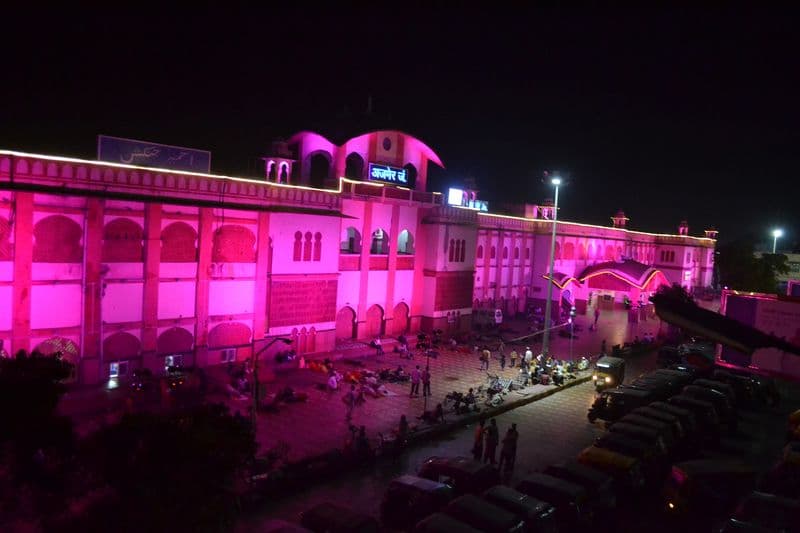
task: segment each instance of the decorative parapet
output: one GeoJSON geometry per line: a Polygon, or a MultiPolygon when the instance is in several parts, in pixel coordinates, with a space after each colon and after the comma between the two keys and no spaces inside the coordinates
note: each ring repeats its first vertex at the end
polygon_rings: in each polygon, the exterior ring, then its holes
{"type": "Polygon", "coordinates": [[[341,207],[341,196],[339,191],[330,191],[264,182],[256,180],[206,174],[175,172],[166,170],[34,155],[0,151],[0,188],[26,188],[45,192],[49,189],[59,193],[67,192],[76,194],[99,193],[107,195],[133,196],[146,200],[220,203],[253,207],[276,205],[291,205],[338,211],[341,207]]]}

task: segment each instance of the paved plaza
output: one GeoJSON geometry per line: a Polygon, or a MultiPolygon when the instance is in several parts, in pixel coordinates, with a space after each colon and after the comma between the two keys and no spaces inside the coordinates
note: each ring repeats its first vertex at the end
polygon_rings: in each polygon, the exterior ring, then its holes
{"type": "MultiPolygon", "coordinates": [[[[324,453],[334,448],[341,448],[349,435],[345,404],[342,398],[349,386],[343,383],[342,390],[332,393],[315,387],[326,382],[326,374],[308,369],[285,368],[276,372],[273,379],[263,385],[271,393],[288,386],[309,396],[306,402],[282,405],[274,412],[260,412],[257,418],[257,437],[260,453],[265,453],[280,443],[288,445],[288,460],[292,462],[324,453]]],[[[379,398],[369,398],[353,411],[352,424],[366,426],[370,438],[376,438],[378,434],[389,435],[397,426],[401,415],[405,414],[412,426],[427,427],[416,418],[424,411],[425,400],[422,396],[409,398],[410,384],[391,384],[386,384],[390,395],[379,398]]],[[[465,352],[441,349],[438,357],[429,359],[432,378],[432,395],[428,401],[427,409],[432,409],[451,391],[465,392],[470,388],[486,384],[486,371],[481,370],[477,355],[470,350],[465,352]]],[[[629,323],[625,311],[604,311],[600,316],[597,331],[589,331],[590,315],[576,317],[576,324],[580,327],[572,346],[573,358],[597,353],[604,338],[608,347],[659,329],[660,320],[654,319],[639,323],[629,323]]],[[[115,418],[123,409],[129,391],[123,386],[116,390],[97,388],[72,391],[62,400],[61,411],[76,418],[79,433],[86,433],[115,418]]],[[[361,368],[375,370],[403,365],[408,373],[416,365],[425,366],[426,359],[418,355],[411,361],[392,352],[392,339],[386,339],[386,354],[375,357],[375,350],[363,343],[354,343],[345,350],[314,356],[315,361],[329,358],[336,361],[337,370],[343,373],[361,368]]],[[[248,416],[251,404],[250,397],[240,400],[218,392],[209,395],[209,401],[224,401],[234,411],[248,416]]],[[[509,330],[503,336],[507,343],[507,354],[513,347],[509,340],[529,334],[531,330],[527,322],[518,320],[506,324],[509,330]]],[[[551,352],[557,359],[569,359],[570,340],[555,333],[551,335],[551,352]]],[[[555,387],[536,385],[521,391],[515,391],[506,396],[506,403],[528,398],[555,387]]],[[[507,378],[513,377],[518,370],[507,367],[502,371],[498,360],[492,359],[489,372],[507,378]]],[[[208,369],[212,379],[224,380],[224,367],[208,369]]],[[[535,354],[541,349],[541,343],[529,344],[535,354]]],[[[518,349],[522,357],[525,345],[523,340],[518,349]]],[[[454,415],[447,414],[446,419],[452,422],[454,415]]]]}

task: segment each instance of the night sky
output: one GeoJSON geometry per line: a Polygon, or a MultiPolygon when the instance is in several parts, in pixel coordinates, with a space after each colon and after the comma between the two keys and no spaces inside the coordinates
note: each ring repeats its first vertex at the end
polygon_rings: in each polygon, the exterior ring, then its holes
{"type": "Polygon", "coordinates": [[[5,11],[0,35],[3,57],[0,67],[0,147],[95,158],[96,135],[102,133],[211,150],[213,172],[257,176],[271,141],[308,128],[339,142],[375,127],[401,129],[426,141],[441,157],[448,168],[432,173],[432,189],[443,190],[467,177],[476,178],[483,198],[493,202],[538,202],[552,194],[542,182],[543,170],[558,170],[570,180],[561,193],[562,218],[606,225],[615,210],[623,207],[634,229],[674,232],[680,219],[688,218],[693,235],[714,223],[722,240],[751,234],[759,238],[776,224],[786,228],[785,243],[798,242],[800,182],[800,109],[798,13],[684,10],[639,11],[414,9],[400,2],[385,7],[334,11],[271,10],[227,12],[192,5],[181,10],[137,4],[109,11],[44,10],[35,12],[5,11]],[[373,114],[365,114],[369,95],[373,103],[373,114]]]}

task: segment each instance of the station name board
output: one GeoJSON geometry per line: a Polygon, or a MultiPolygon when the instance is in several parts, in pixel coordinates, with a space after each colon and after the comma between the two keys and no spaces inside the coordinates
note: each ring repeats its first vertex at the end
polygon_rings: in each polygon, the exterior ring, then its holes
{"type": "Polygon", "coordinates": [[[386,165],[382,165],[370,163],[368,178],[371,181],[377,181],[394,184],[407,185],[408,181],[406,169],[393,167],[386,165]]]}

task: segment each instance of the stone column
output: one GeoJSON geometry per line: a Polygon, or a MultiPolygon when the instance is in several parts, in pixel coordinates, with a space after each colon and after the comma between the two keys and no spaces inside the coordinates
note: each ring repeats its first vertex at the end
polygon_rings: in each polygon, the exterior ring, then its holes
{"type": "Polygon", "coordinates": [[[199,366],[209,365],[208,356],[209,281],[213,247],[213,229],[214,217],[212,208],[200,207],[198,230],[198,261],[195,300],[195,315],[196,319],[195,340],[195,363],[199,366]]]}
{"type": "Polygon", "coordinates": [[[162,365],[156,363],[158,356],[157,344],[158,330],[158,297],[160,278],[161,224],[162,207],[160,203],[146,203],[144,211],[144,266],[142,321],[143,325],[142,334],[142,353],[144,368],[158,368],[162,365]]]}
{"type": "Polygon", "coordinates": [[[33,193],[27,192],[15,192],[14,197],[14,274],[12,288],[12,336],[9,351],[11,356],[19,350],[30,351],[30,347],[31,287],[32,254],[33,242],[33,193]]]}

